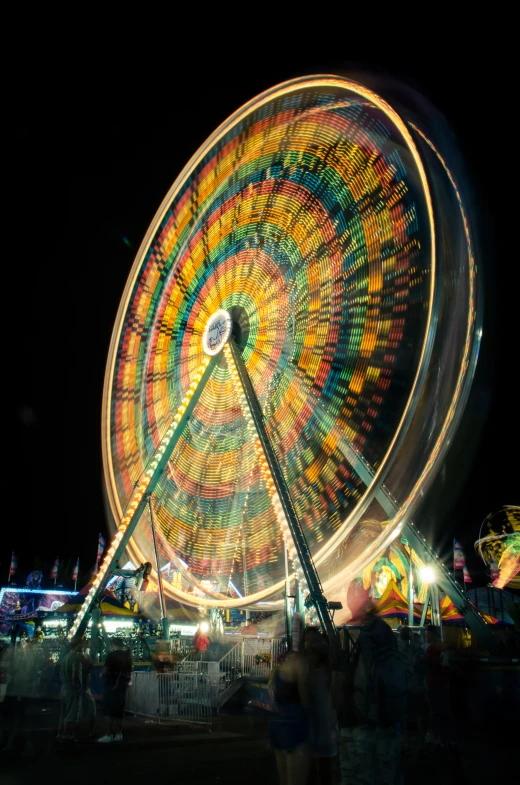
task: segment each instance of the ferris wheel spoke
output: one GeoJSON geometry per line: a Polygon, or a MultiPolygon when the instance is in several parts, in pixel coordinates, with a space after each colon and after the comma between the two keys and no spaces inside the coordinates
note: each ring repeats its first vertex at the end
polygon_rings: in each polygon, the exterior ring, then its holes
{"type": "Polygon", "coordinates": [[[218,360],[218,355],[211,357],[205,357],[172,420],[139,484],[135,489],[117,531],[84,602],[69,632],[69,637],[82,632],[88,623],[91,610],[103,590],[106,580],[129,544],[130,540],[165,467],[183,432],[185,426],[211,375],[218,360]]]}
{"type": "Polygon", "coordinates": [[[232,378],[239,392],[240,402],[247,422],[255,438],[256,448],[259,461],[270,496],[286,542],[289,556],[296,554],[308,588],[310,599],[316,610],[317,616],[333,650],[337,649],[338,641],[333,622],[303,529],[295,511],[281,470],[263,424],[262,411],[238,348],[231,339],[225,346],[223,350],[230,369],[232,378]]]}

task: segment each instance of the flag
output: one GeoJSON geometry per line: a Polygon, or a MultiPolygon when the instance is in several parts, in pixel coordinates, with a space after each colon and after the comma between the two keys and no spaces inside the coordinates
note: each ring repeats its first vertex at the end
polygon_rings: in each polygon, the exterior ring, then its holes
{"type": "Polygon", "coordinates": [[[473,582],[470,574],[466,566],[464,564],[463,571],[463,575],[464,583],[471,583],[473,582]]]}
{"type": "Polygon", "coordinates": [[[461,545],[458,540],[454,539],[453,552],[453,569],[456,570],[465,569],[465,557],[463,549],[461,545]]]}
{"type": "Polygon", "coordinates": [[[105,546],[105,540],[101,534],[100,532],[99,537],[98,543],[97,558],[97,565],[99,566],[104,550],[105,546]]]}
{"type": "Polygon", "coordinates": [[[493,582],[498,579],[500,572],[499,567],[497,563],[493,557],[492,556],[490,560],[491,578],[492,582],[493,582]]]}
{"type": "Polygon", "coordinates": [[[72,580],[75,581],[77,580],[79,571],[79,556],[74,567],[72,575],[72,580]]]}
{"type": "Polygon", "coordinates": [[[12,556],[11,561],[9,573],[9,578],[13,577],[16,573],[17,568],[18,564],[17,558],[14,552],[12,552],[12,556]]]}
{"type": "Polygon", "coordinates": [[[60,562],[59,557],[56,557],[56,560],[52,569],[50,576],[50,578],[56,580],[58,572],[58,570],[60,562]]]}

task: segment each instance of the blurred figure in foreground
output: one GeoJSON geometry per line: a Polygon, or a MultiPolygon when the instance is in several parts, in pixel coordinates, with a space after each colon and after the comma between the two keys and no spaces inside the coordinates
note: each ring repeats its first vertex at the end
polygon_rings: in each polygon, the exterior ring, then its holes
{"type": "Polygon", "coordinates": [[[107,655],[104,665],[103,676],[104,681],[103,702],[103,712],[106,719],[106,734],[97,740],[104,743],[118,742],[123,740],[122,728],[126,702],[127,689],[131,682],[131,676],[133,665],[130,652],[123,649],[123,641],[115,637],[112,641],[113,650],[107,655]]]}
{"type": "Polygon", "coordinates": [[[402,781],[400,770],[400,736],[398,728],[404,717],[406,709],[406,663],[399,653],[396,639],[390,627],[381,619],[376,616],[372,607],[368,606],[361,629],[343,676],[340,697],[340,765],[341,785],[394,785],[402,781]]]}
{"type": "Polygon", "coordinates": [[[200,658],[202,661],[205,652],[206,652],[211,641],[207,634],[209,627],[208,622],[202,622],[199,626],[195,634],[194,639],[194,650],[200,653],[200,658]]]}
{"type": "Polygon", "coordinates": [[[276,713],[270,721],[269,728],[270,743],[275,752],[278,775],[280,785],[307,785],[309,769],[309,736],[310,732],[308,711],[309,707],[309,667],[307,659],[301,652],[291,651],[286,657],[273,671],[271,686],[276,713]]]}
{"type": "Polygon", "coordinates": [[[426,639],[427,645],[425,653],[427,695],[429,710],[429,729],[425,740],[435,747],[445,748],[448,753],[455,755],[457,750],[454,721],[451,704],[450,673],[446,653],[450,647],[442,641],[439,628],[432,625],[426,629],[426,639]]]}
{"type": "Polygon", "coordinates": [[[426,667],[423,648],[420,644],[420,636],[415,637],[408,626],[404,626],[399,629],[398,644],[399,650],[406,661],[407,669],[407,691],[406,714],[403,720],[403,745],[406,750],[409,746],[411,728],[416,727],[421,740],[423,740],[426,732],[428,721],[428,705],[426,697],[426,686],[425,682],[426,672],[426,667]]]}
{"type": "Polygon", "coordinates": [[[5,694],[5,710],[9,719],[6,742],[1,752],[8,753],[19,753],[25,756],[34,755],[33,736],[34,715],[30,711],[31,705],[39,693],[39,660],[37,647],[28,645],[24,647],[11,647],[5,651],[2,663],[2,670],[7,683],[5,694]]]}
{"type": "Polygon", "coordinates": [[[96,704],[91,690],[92,682],[91,676],[92,670],[92,661],[88,650],[89,642],[83,639],[79,652],[81,667],[81,719],[86,721],[88,730],[88,737],[93,738],[95,734],[96,704]]]}
{"type": "Polygon", "coordinates": [[[81,714],[81,700],[82,670],[80,652],[83,645],[82,638],[75,637],[70,642],[69,651],[62,659],[60,665],[60,678],[61,682],[60,695],[60,715],[57,739],[58,742],[65,742],[77,740],[78,725],[81,714]]]}
{"type": "Polygon", "coordinates": [[[337,754],[338,731],[336,711],[333,704],[331,691],[332,681],[332,671],[329,645],[327,640],[317,627],[306,627],[303,638],[303,652],[308,662],[309,672],[309,712],[311,756],[311,775],[310,782],[314,785],[327,785],[333,782],[333,765],[334,759],[337,754]]]}

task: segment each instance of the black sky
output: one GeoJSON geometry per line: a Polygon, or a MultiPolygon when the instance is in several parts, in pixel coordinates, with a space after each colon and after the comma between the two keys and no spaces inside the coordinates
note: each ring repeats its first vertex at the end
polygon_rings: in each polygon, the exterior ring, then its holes
{"type": "Polygon", "coordinates": [[[8,320],[8,424],[13,433],[7,453],[14,458],[8,520],[0,548],[0,583],[6,579],[12,549],[19,555],[21,573],[35,567],[35,557],[51,564],[55,557],[80,558],[84,567],[94,563],[98,532],[107,533],[102,498],[100,419],[104,368],[117,307],[137,249],[166,192],[190,157],[223,120],[250,98],[278,82],[303,73],[365,70],[386,74],[416,87],[444,116],[458,143],[473,203],[485,292],[484,334],[477,373],[463,421],[446,463],[415,520],[447,556],[454,535],[464,542],[471,567],[477,565],[471,554],[481,521],[491,510],[520,500],[511,449],[518,444],[517,410],[511,373],[518,333],[512,322],[519,298],[511,283],[513,243],[503,243],[502,209],[508,175],[498,148],[503,139],[496,132],[506,100],[499,64],[491,58],[484,64],[477,48],[442,49],[427,45],[389,59],[364,53],[348,60],[275,59],[206,57],[194,64],[179,56],[144,74],[137,63],[111,62],[110,66],[91,69],[74,59],[20,76],[10,93],[8,166],[13,175],[9,187],[15,245],[5,295],[7,310],[16,314],[8,320]]]}

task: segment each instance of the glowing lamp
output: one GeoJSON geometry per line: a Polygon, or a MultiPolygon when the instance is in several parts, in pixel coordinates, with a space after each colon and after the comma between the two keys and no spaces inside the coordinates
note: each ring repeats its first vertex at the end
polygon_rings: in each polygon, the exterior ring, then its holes
{"type": "Polygon", "coordinates": [[[430,584],[435,583],[436,576],[433,568],[429,566],[423,566],[420,571],[420,575],[422,582],[426,584],[430,584]]]}

